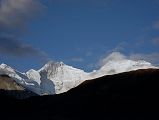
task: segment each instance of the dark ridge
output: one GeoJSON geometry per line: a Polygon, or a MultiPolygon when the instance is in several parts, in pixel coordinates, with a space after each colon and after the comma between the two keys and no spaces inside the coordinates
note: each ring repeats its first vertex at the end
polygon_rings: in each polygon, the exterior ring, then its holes
{"type": "Polygon", "coordinates": [[[108,88],[116,89],[116,87],[121,87],[121,84],[124,88],[125,86],[128,90],[128,88],[134,85],[140,85],[145,84],[149,81],[152,85],[155,82],[159,82],[156,80],[159,80],[159,69],[142,69],[138,70],[135,70],[130,72],[126,72],[113,75],[109,75],[105,76],[92,80],[87,80],[80,85],[78,87],[74,88],[68,92],[68,94],[72,93],[70,94],[78,95],[79,97],[78,90],[81,95],[82,95],[99,94],[96,92],[100,92],[98,93],[100,94],[104,92],[107,92],[107,88],[110,89],[108,88]],[[153,81],[150,81],[151,80],[153,81]],[[157,81],[154,81],[155,80],[157,81]]]}
{"type": "Polygon", "coordinates": [[[17,119],[36,120],[34,119],[43,120],[87,120],[101,120],[99,119],[106,120],[143,120],[148,119],[159,120],[159,109],[158,111],[159,105],[159,69],[148,69],[146,70],[139,70],[112,75],[106,76],[89,81],[87,81],[75,88],[74,88],[66,93],[61,94],[52,96],[30,97],[30,98],[23,100],[19,100],[11,98],[0,96],[0,103],[1,109],[0,107],[1,118],[2,116],[6,119],[14,119],[19,120],[17,119]]]}
{"type": "Polygon", "coordinates": [[[4,97],[13,98],[20,99],[24,99],[28,98],[32,96],[36,96],[38,95],[30,91],[24,90],[8,90],[0,89],[0,93],[1,97],[3,96],[4,97]]]}
{"type": "Polygon", "coordinates": [[[0,75],[2,77],[6,77],[11,78],[7,75],[4,74],[0,75]]]}

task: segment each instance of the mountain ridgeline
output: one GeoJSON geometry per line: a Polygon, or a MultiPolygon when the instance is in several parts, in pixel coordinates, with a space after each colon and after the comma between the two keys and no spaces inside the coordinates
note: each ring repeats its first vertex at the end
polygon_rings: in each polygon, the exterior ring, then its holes
{"type": "Polygon", "coordinates": [[[130,71],[112,75],[108,75],[83,82],[83,83],[65,93],[54,95],[36,96],[21,100],[18,99],[5,97],[0,95],[0,103],[1,109],[0,107],[1,118],[2,116],[6,119],[15,119],[17,120],[22,118],[27,120],[30,119],[41,119],[64,120],[84,120],[93,119],[98,120],[96,119],[110,120],[114,119],[115,120],[119,119],[124,120],[132,120],[159,119],[158,113],[159,103],[159,69],[139,69],[141,70],[130,71]]]}
{"type": "Polygon", "coordinates": [[[118,53],[114,53],[110,55],[105,59],[105,62],[102,67],[97,70],[95,70],[91,72],[86,72],[80,69],[75,68],[71,66],[67,65],[62,62],[56,62],[50,61],[44,65],[41,69],[37,70],[31,69],[24,73],[20,72],[9,66],[5,64],[1,64],[0,67],[0,75],[4,75],[3,74],[7,75],[20,85],[21,85],[27,89],[39,95],[48,95],[59,94],[67,91],[79,85],[85,81],[85,80],[89,80],[101,77],[107,75],[111,75],[124,72],[140,69],[145,69],[152,68],[156,69],[159,68],[154,66],[150,63],[142,60],[138,60],[136,61],[127,59],[118,53]]]}

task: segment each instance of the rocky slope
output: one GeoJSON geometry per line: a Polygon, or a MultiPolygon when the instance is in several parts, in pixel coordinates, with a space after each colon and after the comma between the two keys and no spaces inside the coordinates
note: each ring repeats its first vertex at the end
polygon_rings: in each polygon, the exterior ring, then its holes
{"type": "Polygon", "coordinates": [[[27,98],[33,96],[37,96],[36,94],[28,90],[13,80],[13,79],[6,75],[0,75],[0,95],[8,96],[11,97],[21,99],[27,98]]]}

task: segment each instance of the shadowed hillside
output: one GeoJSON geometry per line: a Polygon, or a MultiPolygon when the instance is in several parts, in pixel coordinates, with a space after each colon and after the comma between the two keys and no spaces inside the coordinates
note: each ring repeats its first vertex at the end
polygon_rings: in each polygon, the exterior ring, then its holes
{"type": "Polygon", "coordinates": [[[36,96],[36,94],[28,90],[14,81],[13,79],[6,75],[1,75],[0,78],[0,93],[1,97],[3,94],[4,98],[6,96],[13,98],[17,98],[20,99],[27,98],[31,96],[36,96]]]}
{"type": "Polygon", "coordinates": [[[10,118],[15,119],[36,119],[67,120],[85,120],[92,119],[99,120],[97,119],[112,120],[112,119],[119,120],[117,119],[126,120],[132,120],[155,119],[159,119],[158,113],[159,103],[158,105],[159,99],[159,69],[148,69],[146,70],[140,70],[122,73],[114,75],[105,76],[100,78],[84,82],[79,86],[73,89],[66,93],[61,94],[52,96],[32,97],[24,100],[10,99],[6,97],[1,96],[0,101],[0,107],[1,105],[0,112],[4,118],[8,119],[10,118]]]}
{"type": "Polygon", "coordinates": [[[10,76],[5,75],[1,75],[0,78],[0,89],[9,90],[24,90],[24,88],[16,83],[16,82],[9,77],[10,76]]]}

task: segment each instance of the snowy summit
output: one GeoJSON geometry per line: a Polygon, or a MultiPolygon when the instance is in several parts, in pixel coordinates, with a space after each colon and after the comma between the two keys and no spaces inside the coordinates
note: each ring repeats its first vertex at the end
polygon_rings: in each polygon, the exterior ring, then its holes
{"type": "Polygon", "coordinates": [[[25,73],[22,73],[16,70],[5,64],[1,64],[0,67],[0,74],[5,74],[9,76],[18,83],[30,90],[40,95],[51,94],[57,94],[65,92],[77,86],[86,80],[90,80],[96,78],[106,75],[110,75],[124,72],[129,71],[140,69],[157,68],[150,63],[145,61],[141,60],[136,61],[127,59],[125,56],[120,53],[116,52],[114,52],[104,59],[103,59],[102,63],[102,67],[98,70],[94,70],[94,71],[89,73],[85,72],[82,70],[67,65],[62,62],[56,62],[50,61],[44,65],[41,69],[37,70],[31,69],[25,73]]]}

